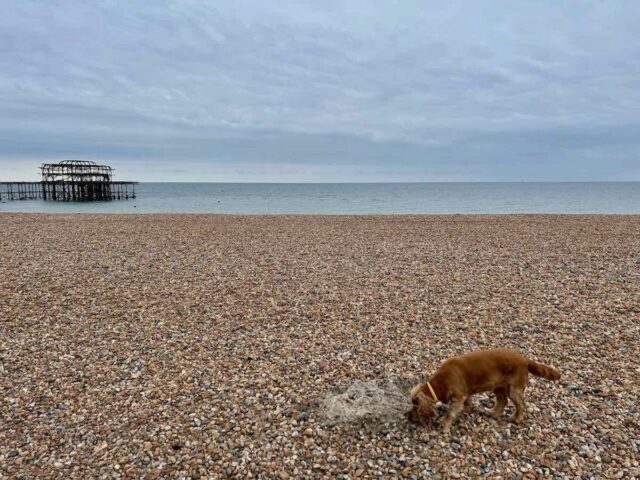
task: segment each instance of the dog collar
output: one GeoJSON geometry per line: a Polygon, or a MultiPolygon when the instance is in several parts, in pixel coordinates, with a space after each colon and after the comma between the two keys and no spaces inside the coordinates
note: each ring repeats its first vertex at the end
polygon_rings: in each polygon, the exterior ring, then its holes
{"type": "Polygon", "coordinates": [[[433,388],[430,383],[431,382],[427,382],[427,386],[434,401],[437,403],[439,402],[438,398],[433,388]]]}

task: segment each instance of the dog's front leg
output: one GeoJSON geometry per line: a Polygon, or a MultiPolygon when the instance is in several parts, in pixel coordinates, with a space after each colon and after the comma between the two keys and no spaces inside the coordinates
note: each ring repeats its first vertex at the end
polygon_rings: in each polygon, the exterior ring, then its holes
{"type": "Polygon", "coordinates": [[[442,424],[443,432],[447,433],[450,429],[452,424],[460,413],[463,411],[465,403],[465,398],[461,399],[452,399],[449,409],[444,419],[442,424]]]}
{"type": "Polygon", "coordinates": [[[473,411],[474,407],[471,394],[465,399],[464,404],[464,410],[465,412],[469,412],[473,411]]]}

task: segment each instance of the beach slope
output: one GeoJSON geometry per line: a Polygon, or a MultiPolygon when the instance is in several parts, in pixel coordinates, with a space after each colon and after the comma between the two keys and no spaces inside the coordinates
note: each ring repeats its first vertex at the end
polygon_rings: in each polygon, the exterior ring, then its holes
{"type": "MultiPolygon", "coordinates": [[[[171,215],[76,215],[0,214],[0,478],[51,476],[61,478],[245,477],[248,472],[266,478],[413,476],[535,478],[560,474],[567,477],[638,476],[640,367],[640,216],[430,216],[350,217],[171,215]],[[400,420],[379,430],[366,423],[328,425],[322,418],[319,399],[352,383],[410,376],[432,371],[450,355],[493,347],[512,347],[563,371],[560,383],[530,379],[526,421],[522,427],[476,413],[463,414],[447,437],[433,428],[411,430],[400,420]]],[[[477,406],[491,407],[492,398],[479,396],[477,406]]]]}

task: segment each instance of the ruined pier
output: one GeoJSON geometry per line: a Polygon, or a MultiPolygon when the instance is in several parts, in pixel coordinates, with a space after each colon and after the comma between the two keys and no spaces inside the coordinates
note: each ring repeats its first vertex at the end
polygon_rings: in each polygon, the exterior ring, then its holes
{"type": "Polygon", "coordinates": [[[38,182],[0,182],[0,200],[25,200],[36,199],[58,201],[104,201],[136,198],[135,185],[139,182],[123,181],[113,181],[113,169],[107,165],[99,165],[92,161],[80,160],[66,160],[58,163],[49,163],[41,165],[42,180],[38,182]]]}

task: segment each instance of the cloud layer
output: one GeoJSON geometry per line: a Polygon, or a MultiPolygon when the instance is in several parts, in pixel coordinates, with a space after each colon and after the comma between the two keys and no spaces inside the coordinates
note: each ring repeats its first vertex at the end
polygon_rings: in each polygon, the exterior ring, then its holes
{"type": "Polygon", "coordinates": [[[640,35],[637,28],[640,6],[637,2],[427,2],[304,2],[98,1],[0,1],[0,171],[34,175],[37,161],[79,157],[107,161],[119,166],[121,174],[143,180],[276,181],[537,180],[640,180],[640,35]]]}

